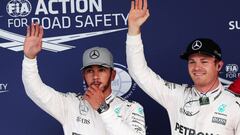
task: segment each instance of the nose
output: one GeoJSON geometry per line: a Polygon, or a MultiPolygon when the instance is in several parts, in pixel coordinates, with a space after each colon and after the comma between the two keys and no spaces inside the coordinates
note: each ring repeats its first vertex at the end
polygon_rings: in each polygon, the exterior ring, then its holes
{"type": "Polygon", "coordinates": [[[197,62],[196,62],[193,67],[194,70],[198,70],[201,69],[201,64],[197,62]]]}
{"type": "Polygon", "coordinates": [[[93,75],[94,80],[98,79],[99,78],[99,74],[96,70],[93,75]]]}

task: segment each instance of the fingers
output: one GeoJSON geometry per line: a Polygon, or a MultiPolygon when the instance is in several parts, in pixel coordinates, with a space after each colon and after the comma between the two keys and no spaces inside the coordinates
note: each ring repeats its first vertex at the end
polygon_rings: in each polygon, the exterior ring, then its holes
{"type": "Polygon", "coordinates": [[[33,35],[37,37],[39,36],[39,24],[37,22],[35,25],[35,33],[33,35]]]}
{"type": "Polygon", "coordinates": [[[31,27],[27,26],[27,33],[26,37],[29,37],[30,35],[30,28],[31,27]]]}
{"type": "Polygon", "coordinates": [[[144,18],[146,21],[147,19],[150,15],[149,10],[147,8],[146,15],[145,14],[144,18]]]}
{"type": "Polygon", "coordinates": [[[89,87],[85,93],[86,96],[91,97],[93,94],[94,96],[95,90],[89,87]]]}
{"type": "Polygon", "coordinates": [[[139,0],[135,0],[135,9],[140,9],[139,6],[139,0]]]}
{"type": "Polygon", "coordinates": [[[92,86],[88,87],[87,91],[85,92],[86,96],[90,97],[96,95],[102,97],[103,95],[103,91],[102,93],[103,86],[100,86],[98,89],[98,87],[94,85],[90,85],[92,86]]]}
{"type": "Polygon", "coordinates": [[[95,110],[97,110],[101,104],[105,99],[102,95],[103,94],[99,92],[102,92],[96,87],[98,86],[92,85],[89,87],[88,88],[83,97],[84,99],[88,101],[95,110]]]}
{"type": "Polygon", "coordinates": [[[99,90],[103,91],[104,90],[104,86],[105,85],[101,84],[100,83],[99,90]]]}
{"type": "Polygon", "coordinates": [[[144,0],[144,3],[143,10],[147,10],[148,9],[148,5],[147,0],[144,0]]]}
{"type": "Polygon", "coordinates": [[[93,91],[97,91],[99,89],[96,85],[92,85],[88,88],[93,89],[95,90],[93,91]]]}
{"type": "Polygon", "coordinates": [[[89,100],[89,98],[86,94],[86,93],[83,95],[83,99],[88,100],[89,100]]]}
{"type": "Polygon", "coordinates": [[[137,0],[139,1],[138,4],[139,2],[138,9],[142,9],[143,4],[142,0],[137,0]]]}
{"type": "Polygon", "coordinates": [[[147,10],[148,7],[147,0],[132,0],[131,3],[131,10],[135,9],[139,9],[142,10],[140,9],[147,10]]]}
{"type": "Polygon", "coordinates": [[[43,29],[43,27],[41,25],[40,28],[39,37],[42,38],[44,34],[43,29]]]}
{"type": "Polygon", "coordinates": [[[134,0],[132,0],[131,3],[131,10],[134,10],[134,4],[135,4],[134,0]]]}
{"type": "Polygon", "coordinates": [[[31,30],[30,28],[31,32],[30,30],[30,36],[34,36],[35,32],[35,30],[34,23],[31,24],[31,30]]]}
{"type": "Polygon", "coordinates": [[[41,26],[37,23],[32,23],[30,27],[28,25],[27,30],[27,37],[32,36],[38,37],[42,38],[43,36],[43,27],[41,26]]]}

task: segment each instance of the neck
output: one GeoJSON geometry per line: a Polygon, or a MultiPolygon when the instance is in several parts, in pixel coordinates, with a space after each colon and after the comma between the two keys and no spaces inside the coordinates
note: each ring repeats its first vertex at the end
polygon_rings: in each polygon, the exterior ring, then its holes
{"type": "Polygon", "coordinates": [[[220,83],[217,77],[216,79],[213,83],[206,86],[199,86],[201,85],[195,86],[196,89],[202,93],[206,93],[205,94],[208,92],[212,91],[216,89],[220,83]]]}

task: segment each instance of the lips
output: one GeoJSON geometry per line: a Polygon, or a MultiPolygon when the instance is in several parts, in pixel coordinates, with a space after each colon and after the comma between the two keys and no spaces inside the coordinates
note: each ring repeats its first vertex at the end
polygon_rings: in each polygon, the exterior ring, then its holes
{"type": "Polygon", "coordinates": [[[97,81],[93,81],[95,82],[91,83],[91,85],[94,85],[98,87],[101,85],[101,82],[97,81]]]}
{"type": "Polygon", "coordinates": [[[202,79],[201,80],[205,78],[206,74],[206,72],[198,72],[200,71],[196,72],[196,71],[191,73],[193,74],[191,75],[193,80],[194,78],[198,80],[198,79],[202,79]]]}
{"type": "Polygon", "coordinates": [[[201,76],[205,75],[205,73],[193,73],[194,76],[201,76]]]}
{"type": "Polygon", "coordinates": [[[199,70],[192,70],[192,74],[195,76],[201,76],[206,75],[206,71],[198,69],[199,70]]]}

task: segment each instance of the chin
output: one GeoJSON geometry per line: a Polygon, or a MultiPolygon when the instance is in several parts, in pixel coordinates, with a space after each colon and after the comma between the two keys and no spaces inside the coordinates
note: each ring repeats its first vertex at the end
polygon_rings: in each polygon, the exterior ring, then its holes
{"type": "Polygon", "coordinates": [[[205,84],[203,79],[195,79],[194,81],[193,79],[194,85],[200,85],[200,86],[205,84]]]}

